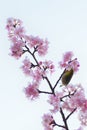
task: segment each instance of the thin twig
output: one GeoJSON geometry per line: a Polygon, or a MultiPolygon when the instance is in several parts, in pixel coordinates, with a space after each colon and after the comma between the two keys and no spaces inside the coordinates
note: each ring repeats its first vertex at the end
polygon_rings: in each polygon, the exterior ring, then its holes
{"type": "Polygon", "coordinates": [[[60,101],[64,101],[62,100],[67,97],[71,98],[71,96],[73,96],[76,92],[78,90],[76,90],[72,93],[68,92],[70,93],[60,98],[60,101]]]}
{"type": "Polygon", "coordinates": [[[31,54],[35,61],[38,66],[40,67],[38,62],[34,54],[35,51],[32,53],[29,48],[25,45],[25,47],[30,54],[31,54]]]}
{"type": "Polygon", "coordinates": [[[37,89],[39,93],[50,94],[52,94],[52,92],[40,91],[42,90],[37,89]]]}
{"type": "Polygon", "coordinates": [[[57,124],[56,122],[53,126],[57,126],[60,127],[65,128],[65,126],[57,124]]]}
{"type": "Polygon", "coordinates": [[[57,85],[61,79],[66,69],[65,69],[62,74],[61,74],[59,78],[55,84],[53,89],[55,89],[57,85]]]}
{"type": "Polygon", "coordinates": [[[32,55],[32,53],[28,47],[27,46],[26,44],[25,47],[30,54],[32,55]]]}
{"type": "Polygon", "coordinates": [[[51,90],[54,95],[55,95],[54,92],[54,90],[51,83],[50,82],[47,76],[42,77],[47,81],[51,90]]]}
{"type": "Polygon", "coordinates": [[[66,118],[67,121],[69,117],[75,112],[77,108],[75,108],[66,118]]]}

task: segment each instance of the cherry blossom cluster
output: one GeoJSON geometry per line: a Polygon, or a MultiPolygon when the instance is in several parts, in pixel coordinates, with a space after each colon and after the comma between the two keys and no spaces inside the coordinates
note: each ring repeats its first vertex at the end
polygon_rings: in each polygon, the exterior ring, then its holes
{"type": "Polygon", "coordinates": [[[17,59],[21,57],[24,52],[29,51],[29,47],[34,49],[33,52],[33,53],[37,52],[40,56],[44,56],[47,52],[48,48],[48,43],[49,43],[46,38],[45,40],[42,39],[37,36],[36,37],[29,35],[28,37],[25,33],[24,27],[22,25],[22,21],[18,19],[10,18],[9,18],[7,22],[6,28],[8,31],[8,35],[10,39],[13,44],[11,46],[11,55],[16,58],[17,58],[17,59]]]}
{"type": "Polygon", "coordinates": [[[87,126],[87,99],[86,99],[84,90],[81,84],[76,84],[74,85],[69,82],[67,85],[68,86],[64,86],[60,87],[59,83],[60,81],[62,85],[62,77],[67,69],[67,71],[68,71],[72,69],[75,75],[79,69],[80,65],[77,59],[78,58],[74,58],[73,59],[74,55],[72,51],[69,51],[63,54],[62,60],[59,63],[58,61],[59,68],[64,70],[63,71],[59,78],[56,81],[54,85],[51,82],[49,78],[49,74],[54,74],[55,70],[58,74],[58,67],[56,71],[55,68],[55,66],[53,62],[50,60],[46,60],[42,61],[37,58],[38,57],[44,56],[47,54],[48,50],[48,45],[49,43],[46,38],[44,41],[43,39],[38,37],[39,36],[26,35],[25,30],[24,28],[21,20],[13,18],[9,18],[7,21],[6,30],[7,28],[9,40],[11,41],[11,45],[10,52],[11,56],[17,59],[19,59],[23,56],[24,59],[23,60],[21,68],[24,74],[32,79],[24,89],[24,91],[28,99],[33,100],[39,98],[40,94],[46,94],[48,95],[48,99],[47,101],[50,105],[51,109],[49,109],[49,113],[43,115],[42,119],[42,123],[44,127],[44,130],[53,130],[55,126],[62,128],[60,129],[63,130],[68,130],[70,129],[68,125],[67,121],[71,115],[77,112],[78,114],[78,118],[80,122],[81,126],[77,129],[75,130],[83,130],[83,126],[87,126]],[[56,122],[54,116],[52,116],[56,113],[60,113],[62,120],[63,118],[63,123],[59,122],[56,122]],[[42,81],[46,81],[47,84],[50,90],[51,91],[46,90],[46,88],[45,87],[45,91],[40,88],[40,85],[42,81]],[[68,115],[65,114],[65,111],[69,112],[68,113],[68,115]],[[31,56],[32,58],[32,59],[30,58],[31,56]],[[25,59],[24,57],[25,55],[25,59]]]}
{"type": "Polygon", "coordinates": [[[68,70],[72,68],[73,68],[74,72],[77,72],[79,67],[79,63],[77,59],[78,58],[76,58],[72,60],[73,56],[74,56],[73,52],[70,51],[64,54],[63,55],[62,61],[59,62],[60,69],[61,68],[66,68],[68,70]]]}

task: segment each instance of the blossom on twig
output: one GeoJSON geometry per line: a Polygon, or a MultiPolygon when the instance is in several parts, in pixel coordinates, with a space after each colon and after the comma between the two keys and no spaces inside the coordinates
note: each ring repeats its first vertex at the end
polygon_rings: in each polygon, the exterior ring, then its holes
{"type": "Polygon", "coordinates": [[[24,90],[24,91],[26,95],[29,99],[33,100],[39,97],[39,93],[37,89],[38,87],[39,86],[35,83],[31,83],[33,84],[29,84],[24,90]]]}
{"type": "Polygon", "coordinates": [[[66,52],[63,56],[62,62],[61,60],[59,63],[60,68],[65,68],[67,70],[73,69],[74,72],[77,72],[79,67],[80,66],[78,60],[77,62],[77,58],[76,57],[73,61],[72,59],[73,55],[73,52],[69,51],[71,52],[66,52]]]}
{"type": "Polygon", "coordinates": [[[53,130],[53,125],[54,127],[55,122],[52,115],[50,114],[44,114],[42,118],[43,119],[42,123],[44,127],[44,130],[53,130]]]}

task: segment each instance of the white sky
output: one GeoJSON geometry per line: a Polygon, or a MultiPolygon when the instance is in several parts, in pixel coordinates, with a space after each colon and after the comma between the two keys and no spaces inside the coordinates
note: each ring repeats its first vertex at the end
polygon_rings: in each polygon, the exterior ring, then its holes
{"type": "MultiPolygon", "coordinates": [[[[0,0],[0,55],[0,60],[1,58],[0,67],[0,121],[0,130],[29,130],[29,129],[33,130],[37,129],[38,130],[43,130],[43,127],[41,125],[41,117],[48,109],[48,107],[46,103],[44,98],[43,96],[41,101],[41,99],[37,101],[32,103],[27,100],[23,92],[23,88],[27,85],[27,81],[28,81],[22,73],[19,67],[21,62],[14,59],[8,55],[10,46],[10,42],[8,40],[7,33],[5,29],[6,22],[7,18],[12,17],[18,18],[22,20],[26,29],[26,31],[30,34],[34,35],[38,35],[42,38],[46,38],[47,37],[50,42],[49,48],[49,52],[47,56],[47,58],[51,59],[52,60],[56,63],[61,59],[62,54],[66,51],[73,51],[75,55],[78,59],[80,62],[80,69],[78,73],[77,73],[72,81],[72,83],[81,83],[86,90],[87,93],[87,90],[87,57],[86,59],[87,53],[87,0],[33,0],[0,0]]],[[[71,127],[73,126],[74,122],[73,120],[70,125],[72,125],[71,127]]]]}

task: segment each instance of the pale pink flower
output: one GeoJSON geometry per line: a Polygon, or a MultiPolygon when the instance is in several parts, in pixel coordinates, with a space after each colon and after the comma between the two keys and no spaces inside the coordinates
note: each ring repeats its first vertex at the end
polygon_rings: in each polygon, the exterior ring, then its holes
{"type": "Polygon", "coordinates": [[[22,36],[24,36],[25,31],[23,27],[22,26],[22,21],[18,19],[10,18],[9,20],[8,18],[6,29],[7,27],[8,33],[8,35],[11,41],[12,37],[17,37],[18,40],[18,38],[22,38],[22,36]]]}
{"type": "Polygon", "coordinates": [[[15,28],[17,26],[21,26],[22,25],[22,21],[18,19],[11,18],[10,17],[7,21],[6,29],[9,31],[13,29],[11,28],[15,28]]]}
{"type": "Polygon", "coordinates": [[[76,108],[81,108],[85,98],[84,92],[80,91],[76,90],[78,91],[73,95],[75,96],[72,96],[70,102],[71,106],[78,107],[76,108]]]}
{"type": "Polygon", "coordinates": [[[29,45],[30,42],[30,37],[32,36],[28,35],[25,34],[23,38],[25,39],[26,43],[28,43],[29,46],[30,44],[29,45]]]}
{"type": "Polygon", "coordinates": [[[50,103],[50,105],[54,106],[52,107],[54,108],[49,110],[54,113],[58,111],[60,109],[61,103],[60,99],[63,95],[63,93],[59,92],[61,93],[57,93],[54,95],[50,95],[49,98],[48,103],[50,103]]]}
{"type": "Polygon", "coordinates": [[[87,109],[87,100],[86,98],[83,102],[82,107],[82,111],[86,111],[87,109]]]}
{"type": "Polygon", "coordinates": [[[18,43],[19,40],[17,40],[19,39],[15,36],[11,38],[12,43],[15,43],[13,44],[18,43]]]}
{"type": "Polygon", "coordinates": [[[62,61],[61,62],[60,60],[59,65],[61,69],[66,67],[67,65],[67,63],[62,61]]]}
{"type": "Polygon", "coordinates": [[[33,75],[33,70],[32,72],[31,65],[32,65],[29,59],[26,57],[23,62],[23,63],[22,67],[21,67],[25,75],[33,75]]]}
{"type": "MultiPolygon", "coordinates": [[[[72,94],[66,97],[68,98],[66,98],[64,103],[63,104],[63,108],[65,108],[67,110],[71,111],[75,108],[77,108],[82,109],[85,98],[84,90],[82,89],[81,85],[77,85],[73,86],[76,88],[74,89],[72,85],[72,88],[67,87],[67,93],[68,93],[72,94]]],[[[66,93],[66,95],[67,95],[67,94],[66,93]]]]}
{"type": "Polygon", "coordinates": [[[32,47],[36,47],[43,43],[43,39],[41,39],[37,36],[35,37],[31,35],[29,40],[30,40],[29,46],[30,45],[32,47]]]}
{"type": "Polygon", "coordinates": [[[42,43],[38,46],[37,51],[39,55],[39,56],[43,56],[47,53],[48,49],[48,44],[50,43],[46,40],[44,41],[42,42],[44,43],[42,43]]]}
{"type": "Polygon", "coordinates": [[[61,60],[59,63],[60,68],[65,68],[67,70],[73,69],[74,72],[77,72],[80,65],[78,61],[77,62],[77,58],[76,57],[73,61],[72,59],[73,55],[73,52],[66,52],[63,56],[62,62],[61,60]]]}
{"type": "Polygon", "coordinates": [[[32,76],[34,81],[38,82],[39,84],[42,78],[42,74],[43,74],[41,69],[38,67],[37,66],[33,72],[33,75],[32,76]]]}
{"type": "Polygon", "coordinates": [[[63,106],[62,104],[62,108],[67,110],[68,111],[72,112],[75,108],[74,106],[71,106],[70,101],[67,97],[65,102],[64,100],[63,106]]]}
{"type": "Polygon", "coordinates": [[[22,27],[17,27],[14,31],[14,35],[21,38],[24,34],[25,32],[24,28],[22,27]]]}
{"type": "Polygon", "coordinates": [[[65,94],[68,94],[69,92],[72,93],[76,90],[78,85],[68,84],[67,87],[63,87],[62,89],[65,94]]]}
{"type": "Polygon", "coordinates": [[[55,122],[52,115],[48,114],[44,114],[42,118],[43,118],[42,125],[43,123],[44,129],[45,130],[53,130],[53,125],[55,122]]]}
{"type": "Polygon", "coordinates": [[[85,111],[80,110],[79,113],[78,117],[81,123],[82,124],[80,125],[87,126],[87,110],[85,111]]]}
{"type": "Polygon", "coordinates": [[[68,51],[70,52],[65,52],[67,53],[63,54],[63,61],[66,62],[71,61],[71,60],[73,56],[74,55],[72,51],[68,51]]]}
{"type": "Polygon", "coordinates": [[[31,48],[34,47],[32,48],[36,48],[36,50],[40,56],[42,56],[46,54],[48,49],[48,43],[50,43],[46,40],[41,39],[38,37],[31,36],[29,37],[25,37],[27,38],[29,43],[28,43],[31,48]]]}
{"type": "Polygon", "coordinates": [[[31,83],[33,84],[29,84],[28,87],[25,88],[24,91],[26,95],[29,99],[33,100],[39,97],[39,93],[37,89],[38,88],[37,83],[31,83]]]}
{"type": "Polygon", "coordinates": [[[67,64],[66,69],[66,70],[73,69],[74,72],[77,72],[79,68],[79,66],[80,66],[78,61],[76,60],[78,59],[75,59],[73,60],[69,63],[67,64]]]}
{"type": "Polygon", "coordinates": [[[55,69],[53,62],[51,60],[47,61],[47,60],[43,62],[43,64],[44,68],[45,68],[49,69],[50,73],[54,72],[54,67],[55,69]]]}
{"type": "Polygon", "coordinates": [[[21,47],[25,47],[25,42],[15,36],[11,38],[12,43],[15,44],[20,44],[21,47]]]}
{"type": "Polygon", "coordinates": [[[45,61],[42,62],[41,60],[39,63],[40,67],[43,73],[41,74],[45,76],[49,71],[51,74],[55,71],[55,67],[52,61],[48,60],[50,61],[45,60],[45,61]]]}
{"type": "Polygon", "coordinates": [[[16,43],[12,45],[10,49],[11,51],[11,56],[15,57],[17,59],[21,57],[23,53],[23,48],[21,47],[23,47],[21,43],[19,42],[20,43],[16,43]]]}

